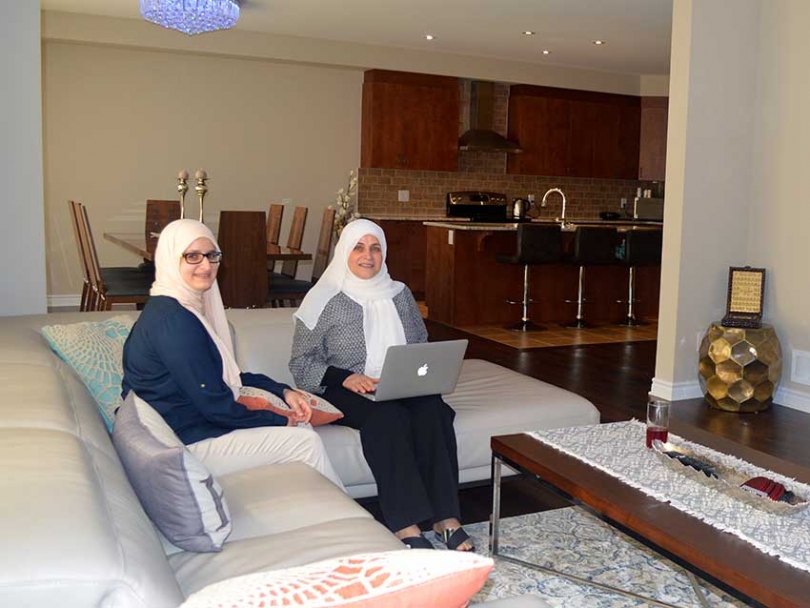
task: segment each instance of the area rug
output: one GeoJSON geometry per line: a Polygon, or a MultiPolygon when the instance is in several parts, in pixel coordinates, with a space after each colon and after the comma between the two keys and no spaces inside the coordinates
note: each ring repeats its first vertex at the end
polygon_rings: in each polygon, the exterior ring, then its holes
{"type": "Polygon", "coordinates": [[[542,331],[519,332],[507,330],[501,326],[463,326],[455,328],[462,331],[518,349],[530,349],[563,346],[643,341],[649,341],[657,339],[657,323],[652,323],[647,325],[632,327],[625,327],[614,325],[605,325],[583,329],[575,329],[553,324],[546,324],[546,329],[542,331]]]}
{"type": "MultiPolygon", "coordinates": [[[[500,553],[629,591],[686,608],[700,608],[700,604],[683,569],[632,539],[580,508],[572,507],[501,519],[500,553]]],[[[647,602],[616,594],[587,585],[581,585],[563,578],[495,559],[496,565],[483,589],[472,599],[474,603],[526,594],[537,594],[555,608],[624,608],[648,606],[647,602]]],[[[744,604],[705,582],[700,581],[710,605],[719,608],[744,608],[744,604]]],[[[464,526],[475,542],[477,553],[488,556],[488,522],[464,526]]],[[[433,540],[438,549],[441,544],[433,540]]]]}

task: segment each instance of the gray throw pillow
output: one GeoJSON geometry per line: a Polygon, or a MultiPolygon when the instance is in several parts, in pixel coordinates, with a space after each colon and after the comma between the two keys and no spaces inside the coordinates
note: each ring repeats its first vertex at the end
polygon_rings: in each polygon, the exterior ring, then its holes
{"type": "Polygon", "coordinates": [[[225,502],[222,489],[201,461],[190,453],[157,411],[131,391],[116,415],[112,436],[115,447],[122,461],[128,477],[145,511],[160,531],[175,545],[185,550],[197,552],[218,552],[232,529],[230,513],[225,502]]]}

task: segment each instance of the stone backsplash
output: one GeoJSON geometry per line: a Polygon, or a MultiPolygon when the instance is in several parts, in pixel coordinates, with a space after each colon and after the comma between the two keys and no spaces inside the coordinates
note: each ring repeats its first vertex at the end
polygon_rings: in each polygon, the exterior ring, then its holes
{"type": "MultiPolygon", "coordinates": [[[[515,198],[534,194],[538,206],[543,195],[549,188],[558,187],[565,193],[567,201],[566,217],[572,219],[597,219],[600,211],[619,211],[621,198],[626,198],[631,205],[637,188],[649,188],[649,182],[630,180],[619,180],[521,175],[498,173],[420,171],[392,169],[360,168],[358,180],[358,205],[360,213],[374,215],[420,217],[445,216],[445,194],[450,191],[477,190],[505,193],[510,201],[515,198]],[[398,202],[398,190],[409,190],[409,202],[398,202]]],[[[548,206],[541,209],[541,218],[557,218],[561,211],[561,199],[556,193],[549,198],[548,206]]]]}

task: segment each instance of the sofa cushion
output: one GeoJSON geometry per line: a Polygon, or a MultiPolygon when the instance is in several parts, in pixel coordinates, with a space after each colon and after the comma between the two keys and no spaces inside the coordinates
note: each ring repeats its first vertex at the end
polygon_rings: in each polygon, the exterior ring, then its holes
{"type": "Polygon", "coordinates": [[[158,412],[130,391],[116,418],[113,434],[113,441],[134,489],[150,518],[170,542],[183,549],[200,552],[219,551],[232,528],[231,517],[221,488],[201,461],[187,450],[158,412]]]}
{"type": "MultiPolygon", "coordinates": [[[[202,553],[182,552],[169,556],[168,560],[186,597],[210,584],[237,576],[304,565],[318,561],[362,553],[398,550],[407,551],[406,547],[389,531],[373,518],[363,516],[325,521],[305,527],[298,527],[266,536],[237,540],[228,540],[219,553],[202,553]]],[[[332,492],[339,492],[333,485],[332,492]]]]}
{"type": "Polygon", "coordinates": [[[85,322],[63,325],[48,325],[43,327],[41,331],[53,350],[76,371],[89,390],[96,402],[109,431],[111,432],[116,409],[121,405],[121,385],[123,377],[123,367],[122,363],[123,347],[134,321],[128,316],[119,316],[96,322],[85,322]]]}
{"type": "MultiPolygon", "coordinates": [[[[243,386],[240,390],[239,402],[249,409],[267,409],[286,417],[290,417],[293,412],[292,408],[282,399],[265,390],[255,387],[243,386]]],[[[344,417],[343,413],[321,396],[309,394],[312,414],[310,422],[312,426],[323,426],[344,417]]]]}
{"type": "Polygon", "coordinates": [[[302,606],[313,608],[372,608],[380,606],[395,608],[462,608],[482,586],[494,564],[492,559],[471,553],[457,552],[443,552],[418,549],[412,550],[358,555],[323,561],[299,567],[239,577],[215,584],[193,595],[183,604],[182,608],[220,608],[302,606]]]}

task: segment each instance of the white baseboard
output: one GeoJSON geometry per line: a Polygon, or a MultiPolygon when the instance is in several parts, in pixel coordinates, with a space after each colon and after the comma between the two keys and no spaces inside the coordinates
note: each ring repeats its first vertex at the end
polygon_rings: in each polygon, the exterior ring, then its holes
{"type": "MultiPolygon", "coordinates": [[[[698,381],[674,383],[654,378],[650,392],[652,395],[673,401],[696,398],[702,398],[703,394],[698,381]]],[[[774,397],[774,402],[780,405],[805,412],[810,413],[810,393],[786,388],[778,388],[774,397]]]]}
{"type": "Polygon", "coordinates": [[[652,395],[672,401],[704,397],[698,381],[673,383],[656,378],[654,378],[650,392],[652,395]]]}
{"type": "Polygon", "coordinates": [[[808,413],[810,413],[810,393],[786,388],[778,388],[774,397],[774,402],[787,407],[808,413]]]}
{"type": "Polygon", "coordinates": [[[81,300],[81,294],[72,294],[70,295],[49,295],[47,298],[47,305],[49,308],[70,307],[74,307],[78,310],[81,300]]]}

